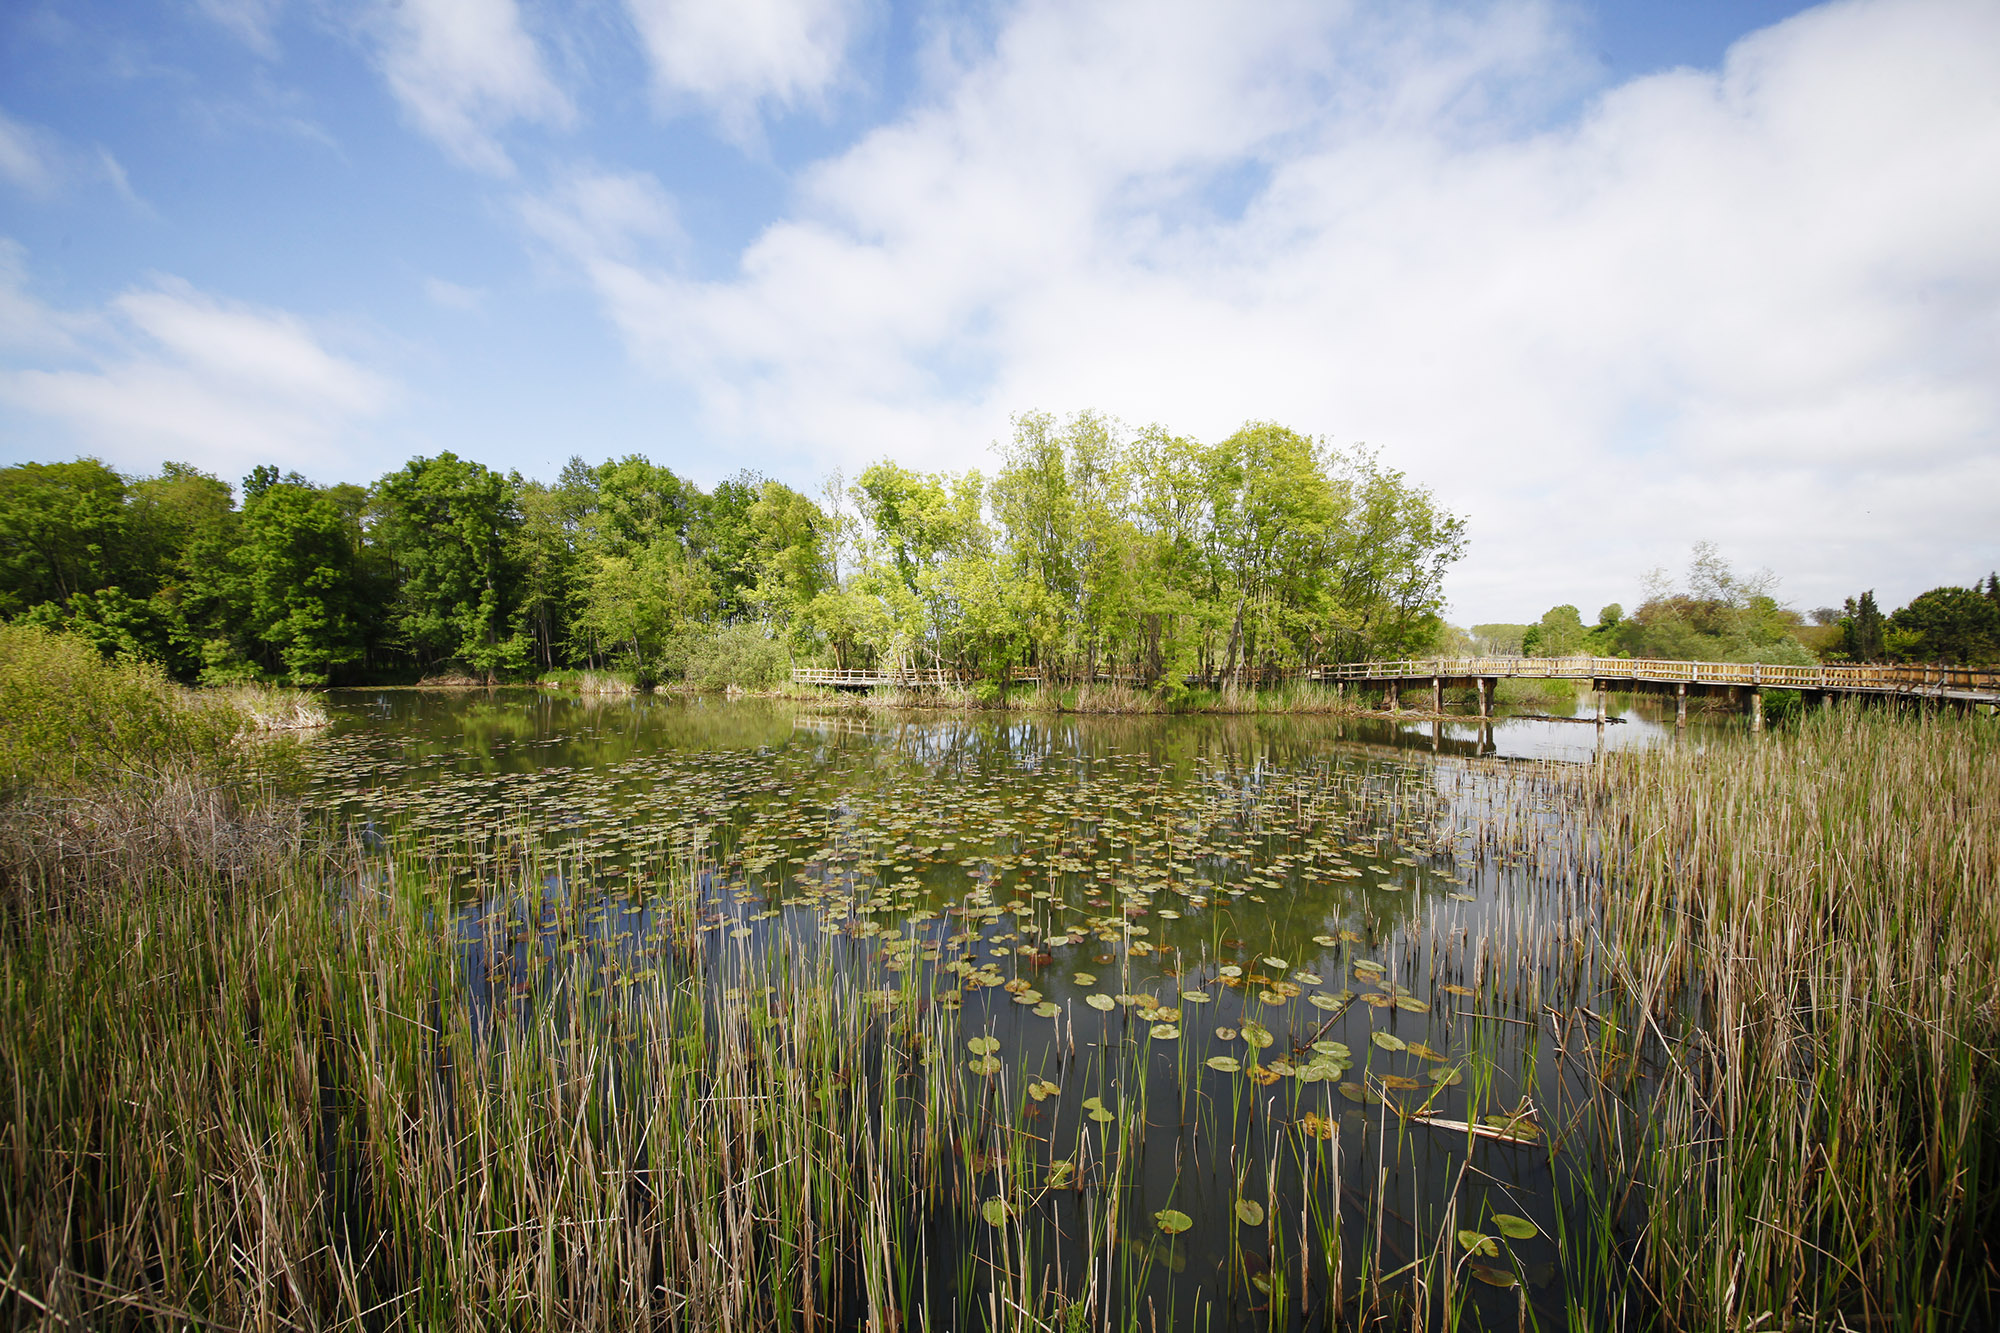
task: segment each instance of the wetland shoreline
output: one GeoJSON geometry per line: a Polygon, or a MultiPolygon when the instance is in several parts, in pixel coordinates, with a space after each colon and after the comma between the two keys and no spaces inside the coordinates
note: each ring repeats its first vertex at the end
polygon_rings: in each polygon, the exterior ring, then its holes
{"type": "Polygon", "coordinates": [[[333,726],[311,746],[310,787],[277,803],[320,829],[216,807],[233,859],[106,825],[122,856],[6,866],[0,933],[0,1086],[15,1090],[0,1156],[1,1328],[185,1321],[274,1327],[1045,1328],[1310,1328],[1380,1319],[1427,1327],[1735,1328],[1834,1322],[1917,1329],[1991,1321],[2000,1197],[2000,927],[1996,739],[1990,720],[1835,713],[1750,743],[1640,749],[1586,764],[1485,765],[1341,738],[1340,719],[933,712],[846,732],[764,699],[607,709],[572,696],[369,690],[326,697],[333,726]]]}

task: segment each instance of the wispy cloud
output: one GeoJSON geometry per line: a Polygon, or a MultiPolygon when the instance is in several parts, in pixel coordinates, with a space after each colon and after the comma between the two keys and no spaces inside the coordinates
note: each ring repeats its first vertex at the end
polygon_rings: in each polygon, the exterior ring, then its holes
{"type": "Polygon", "coordinates": [[[386,411],[398,394],[389,378],[331,350],[308,323],[294,314],[225,300],[169,277],[123,292],[100,309],[73,312],[50,307],[32,294],[18,245],[0,245],[0,346],[13,353],[0,373],[0,402],[49,424],[69,446],[141,468],[163,456],[181,458],[227,474],[265,461],[307,467],[350,439],[358,426],[386,411]]]}
{"type": "Polygon", "coordinates": [[[153,211],[132,186],[123,164],[101,143],[85,150],[45,127],[18,120],[0,110],[0,178],[36,199],[55,199],[74,187],[94,184],[108,187],[137,212],[149,214],[153,211]]]}
{"type": "Polygon", "coordinates": [[[274,32],[282,0],[195,0],[197,9],[261,55],[270,58],[279,54],[274,32]]]}
{"type": "Polygon", "coordinates": [[[423,285],[424,295],[434,304],[446,309],[466,312],[475,311],[483,305],[485,293],[477,288],[459,284],[433,276],[425,279],[423,285]]]}
{"type": "Polygon", "coordinates": [[[468,166],[496,174],[510,174],[513,164],[496,137],[496,130],[515,122],[566,124],[575,114],[569,99],[551,80],[535,42],[524,29],[515,0],[395,0],[375,8],[369,23],[377,38],[380,62],[388,85],[416,126],[468,166]]]}
{"type": "Polygon", "coordinates": [[[53,193],[59,173],[56,163],[62,152],[54,137],[44,130],[26,124],[0,111],[0,178],[30,194],[44,196],[53,193]]]}
{"type": "Polygon", "coordinates": [[[1454,585],[1465,614],[1496,618],[1552,588],[1606,601],[1629,594],[1638,570],[1679,561],[1691,539],[1714,536],[1746,562],[1793,572],[1792,595],[1824,602],[1858,578],[1919,580],[2000,556],[2000,324],[2000,106],[1992,99],[2000,10],[1976,0],[1846,0],[1745,39],[1717,72],[1682,70],[1603,91],[1576,113],[1557,115],[1584,70],[1552,8],[1528,3],[1481,8],[1027,4],[1007,16],[984,55],[954,65],[932,100],[805,175],[792,214],[768,226],[722,280],[615,251],[589,226],[541,229],[572,253],[637,358],[692,386],[719,437],[808,444],[851,460],[887,452],[960,465],[1020,407],[1095,407],[1216,437],[1252,415],[1376,444],[1474,519],[1474,555],[1454,585]]]}
{"type": "Polygon", "coordinates": [[[648,56],[657,90],[669,106],[691,102],[715,114],[727,134],[739,141],[754,137],[761,108],[791,109],[817,102],[842,74],[846,51],[860,15],[860,0],[735,0],[727,5],[700,0],[625,0],[627,11],[648,56]]]}

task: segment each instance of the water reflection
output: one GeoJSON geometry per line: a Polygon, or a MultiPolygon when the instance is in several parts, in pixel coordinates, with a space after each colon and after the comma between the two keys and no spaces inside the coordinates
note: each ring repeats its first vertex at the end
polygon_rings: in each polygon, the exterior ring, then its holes
{"type": "MultiPolygon", "coordinates": [[[[1557,1116],[1607,1096],[1570,1052],[1591,1042],[1576,1007],[1602,983],[1576,934],[1593,890],[1567,858],[1560,813],[1538,800],[1527,758],[1577,759],[1673,734],[1637,700],[1605,726],[1525,718],[1405,721],[1301,716],[1106,717],[818,710],[767,701],[365,691],[332,696],[336,727],[319,754],[314,794],[333,815],[388,836],[397,854],[455,884],[463,972],[478,1025],[595,1022],[672,993],[685,975],[721,977],[738,1004],[759,1002],[749,962],[782,956],[796,973],[847,978],[943,1034],[952,1105],[1008,1121],[1040,1174],[1074,1173],[1028,1217],[1038,1251],[1075,1265],[1092,1208],[1127,1218],[1128,1263],[1112,1281],[1122,1302],[1148,1300],[1228,1326],[1322,1319],[1365,1274],[1407,1270],[1441,1242],[1453,1266],[1452,1222],[1503,1214],[1529,1226],[1488,1279],[1522,1281],[1546,1315],[1607,1280],[1555,1246],[1565,1208],[1596,1208],[1590,1134],[1557,1116]],[[1247,1233],[1232,1218],[1252,1178],[1269,1216],[1247,1233]],[[1190,1222],[1169,1232],[1146,1221],[1170,1212],[1190,1222]]],[[[993,1162],[968,1150],[949,1206],[934,1216],[940,1319],[978,1305],[984,1278],[955,1259],[992,1244],[993,1162]]],[[[1500,1285],[1465,1296],[1471,1316],[1513,1327],[1519,1302],[1500,1285]]],[[[1643,1077],[1620,1095],[1643,1101],[1643,1077]]]]}

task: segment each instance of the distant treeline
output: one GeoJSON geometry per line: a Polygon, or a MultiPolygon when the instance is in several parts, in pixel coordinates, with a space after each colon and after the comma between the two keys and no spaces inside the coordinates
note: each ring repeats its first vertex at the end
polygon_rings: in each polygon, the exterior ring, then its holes
{"type": "Polygon", "coordinates": [[[1686,577],[1676,584],[1659,571],[1648,577],[1648,599],[1629,617],[1617,603],[1600,609],[1596,624],[1586,624],[1575,605],[1552,606],[1536,624],[1475,624],[1460,646],[1473,653],[1560,656],[1583,654],[1674,660],[1749,661],[1781,664],[1903,662],[1984,665],[2000,660],[2000,573],[1968,587],[1940,586],[1913,598],[1909,604],[1886,616],[1876,606],[1872,591],[1846,600],[1844,609],[1820,607],[1805,615],[1778,603],[1769,593],[1776,580],[1766,571],[1744,576],[1733,571],[1711,542],[1697,543],[1686,577]]]}
{"type": "Polygon", "coordinates": [[[1089,412],[1062,422],[1039,412],[1018,417],[995,474],[918,472],[886,460],[810,495],[746,471],[707,490],[640,456],[592,465],[574,457],[551,484],[446,454],[417,459],[363,488],[257,467],[239,488],[190,466],[169,463],[157,476],[127,478],[93,459],[0,468],[0,616],[76,631],[108,653],[158,661],[179,679],[215,683],[262,677],[307,684],[408,679],[454,673],[501,680],[578,667],[623,669],[638,678],[768,683],[789,662],[971,669],[993,680],[1029,668],[1055,679],[1118,672],[1173,689],[1183,677],[1288,670],[1308,663],[1430,651],[1439,641],[1442,575],[1463,550],[1463,523],[1367,450],[1337,450],[1278,425],[1256,422],[1214,445],[1151,428],[1131,435],[1089,412]]]}

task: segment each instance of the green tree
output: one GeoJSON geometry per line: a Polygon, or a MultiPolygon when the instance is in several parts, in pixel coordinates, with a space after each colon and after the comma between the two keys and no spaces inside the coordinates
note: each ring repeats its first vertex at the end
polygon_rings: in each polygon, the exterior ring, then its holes
{"type": "Polygon", "coordinates": [[[1548,610],[1524,636],[1524,650],[1528,655],[1543,657],[1567,657],[1582,653],[1584,646],[1585,630],[1579,610],[1573,605],[1563,603],[1548,610]]]}
{"type": "Polygon", "coordinates": [[[628,556],[595,551],[583,584],[576,624],[607,655],[626,664],[645,688],[674,668],[672,658],[690,625],[707,615],[715,603],[712,576],[703,564],[692,558],[677,541],[663,540],[637,547],[628,556]]]}
{"type": "Polygon", "coordinates": [[[1849,598],[1846,602],[1846,613],[1842,620],[1843,640],[1843,655],[1853,662],[1879,662],[1886,656],[1885,623],[1871,589],[1857,599],[1849,598]]]}
{"type": "Polygon", "coordinates": [[[241,572],[247,631],[269,668],[276,668],[295,685],[321,685],[364,657],[366,617],[353,530],[338,498],[297,478],[249,489],[234,560],[241,572]]]}
{"type": "MultiPolygon", "coordinates": [[[[98,460],[87,458],[68,463],[26,463],[0,469],[0,614],[13,615],[41,603],[66,604],[72,595],[130,582],[135,570],[129,538],[127,505],[128,489],[124,478],[98,460]]],[[[151,587],[132,587],[136,595],[149,595],[151,587]]]]}
{"type": "Polygon", "coordinates": [[[517,533],[521,523],[516,482],[477,463],[461,460],[449,451],[434,458],[419,458],[377,482],[372,499],[372,537],[393,567],[398,591],[388,620],[397,643],[424,670],[454,665],[488,677],[524,667],[532,647],[514,622],[518,608],[517,533]]]}
{"type": "Polygon", "coordinates": [[[1921,594],[1887,618],[1889,628],[1909,637],[1901,644],[1898,655],[1906,659],[1949,664],[1988,664],[2000,657],[2000,605],[1979,590],[1944,585],[1921,594]]]}

